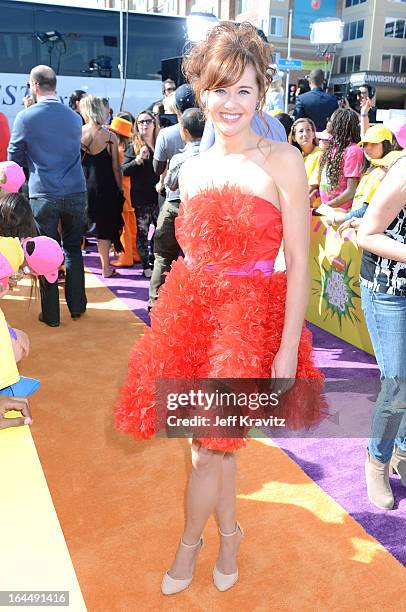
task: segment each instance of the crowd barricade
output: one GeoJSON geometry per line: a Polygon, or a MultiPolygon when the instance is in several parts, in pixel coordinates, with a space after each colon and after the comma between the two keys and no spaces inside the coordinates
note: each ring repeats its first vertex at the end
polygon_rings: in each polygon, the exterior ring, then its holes
{"type": "Polygon", "coordinates": [[[359,277],[362,250],[357,246],[355,230],[351,229],[346,230],[341,237],[336,228],[328,226],[324,217],[312,216],[311,221],[311,238],[309,264],[311,280],[309,304],[306,317],[308,321],[353,345],[373,355],[373,350],[361,306],[361,301],[359,277]]]}

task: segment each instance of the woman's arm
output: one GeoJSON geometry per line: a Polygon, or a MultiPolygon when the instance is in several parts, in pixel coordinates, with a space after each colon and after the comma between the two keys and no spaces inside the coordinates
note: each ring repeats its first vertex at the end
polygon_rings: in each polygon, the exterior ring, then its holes
{"type": "Polygon", "coordinates": [[[361,224],[357,237],[358,244],[363,248],[380,256],[400,262],[406,263],[406,245],[382,234],[406,205],[406,155],[390,169],[375,193],[361,224]]]}
{"type": "Polygon", "coordinates": [[[360,121],[361,135],[361,139],[363,139],[367,130],[370,126],[369,122],[369,118],[368,114],[370,109],[372,108],[372,101],[368,98],[363,100],[360,110],[360,121]]]}
{"type": "Polygon", "coordinates": [[[129,145],[125,150],[123,163],[121,167],[124,176],[130,176],[138,173],[138,169],[141,164],[142,166],[142,161],[139,156],[134,155],[134,150],[132,145],[129,145]]]}
{"type": "Polygon", "coordinates": [[[275,154],[270,158],[278,158],[277,167],[275,173],[282,216],[284,249],[287,279],[287,288],[284,324],[280,347],[273,363],[272,376],[278,378],[292,378],[296,376],[297,362],[297,352],[308,301],[309,281],[308,258],[310,234],[309,200],[307,179],[301,154],[296,148],[283,148],[280,153],[275,154]],[[289,173],[283,170],[289,167],[289,173]],[[295,180],[290,180],[293,175],[295,180]]]}
{"type": "Polygon", "coordinates": [[[347,179],[347,186],[345,190],[339,195],[335,197],[327,203],[330,207],[335,208],[347,203],[348,202],[353,200],[357,187],[359,180],[360,179],[353,177],[347,179]]]}

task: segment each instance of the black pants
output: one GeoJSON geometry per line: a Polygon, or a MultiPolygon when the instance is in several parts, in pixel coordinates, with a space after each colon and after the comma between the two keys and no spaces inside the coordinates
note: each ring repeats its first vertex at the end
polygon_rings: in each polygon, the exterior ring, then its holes
{"type": "MultiPolygon", "coordinates": [[[[61,197],[46,196],[30,199],[30,203],[39,233],[50,237],[58,241],[61,239],[65,257],[66,271],[65,296],[68,307],[71,314],[80,314],[86,311],[86,301],[84,271],[81,244],[85,226],[87,195],[86,192],[61,197]],[[61,223],[61,238],[58,232],[58,223],[61,223]]],[[[40,289],[42,314],[45,321],[52,324],[59,324],[60,318],[58,283],[49,283],[43,278],[40,289]]]]}

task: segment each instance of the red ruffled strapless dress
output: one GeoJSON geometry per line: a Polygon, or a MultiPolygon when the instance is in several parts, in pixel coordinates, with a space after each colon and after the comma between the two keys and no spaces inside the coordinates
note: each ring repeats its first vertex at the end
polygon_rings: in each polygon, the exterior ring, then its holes
{"type": "MultiPolygon", "coordinates": [[[[283,329],[286,286],[286,274],[272,271],[282,241],[282,220],[280,212],[273,204],[259,197],[243,194],[237,187],[223,187],[202,192],[190,199],[181,208],[176,224],[176,236],[186,257],[175,261],[159,293],[159,298],[151,313],[151,326],[136,343],[130,356],[127,380],[118,400],[115,412],[115,421],[118,428],[139,438],[149,439],[158,431],[160,418],[155,409],[155,381],[160,378],[269,378],[273,359],[279,348],[283,329]]],[[[297,378],[317,379],[301,405],[296,400],[294,411],[288,416],[289,426],[295,430],[319,422],[324,408],[322,374],[313,363],[311,333],[303,326],[298,353],[297,378]]],[[[211,450],[232,451],[245,446],[246,438],[203,438],[198,441],[211,450]]]]}

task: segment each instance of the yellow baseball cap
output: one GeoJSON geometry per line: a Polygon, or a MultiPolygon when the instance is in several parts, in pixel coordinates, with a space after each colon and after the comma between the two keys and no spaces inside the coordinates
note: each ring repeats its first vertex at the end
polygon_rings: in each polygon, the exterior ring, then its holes
{"type": "Polygon", "coordinates": [[[362,140],[358,144],[362,146],[367,143],[380,143],[386,140],[392,142],[393,137],[391,131],[387,128],[381,124],[375,124],[368,128],[362,140]]]}
{"type": "Polygon", "coordinates": [[[18,238],[4,237],[0,237],[0,279],[5,279],[17,272],[24,262],[24,253],[18,238]]]}

